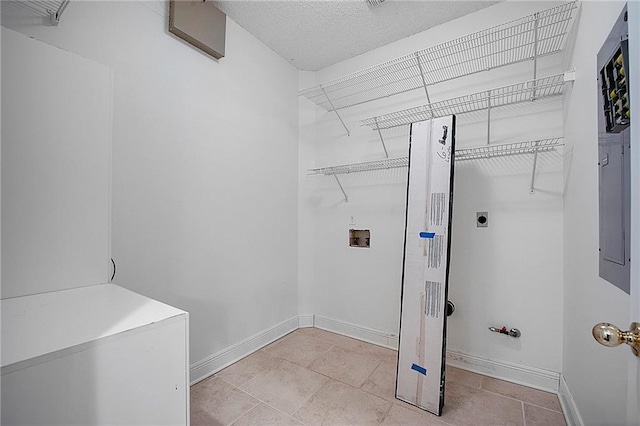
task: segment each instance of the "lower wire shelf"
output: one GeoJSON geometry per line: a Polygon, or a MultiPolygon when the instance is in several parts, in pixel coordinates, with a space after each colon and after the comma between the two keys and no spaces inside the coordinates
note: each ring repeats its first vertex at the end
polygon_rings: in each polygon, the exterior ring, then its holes
{"type": "MultiPolygon", "coordinates": [[[[530,154],[534,155],[530,192],[534,193],[535,176],[538,153],[552,151],[564,145],[562,136],[559,138],[551,138],[502,144],[488,145],[480,147],[461,149],[456,149],[454,157],[454,161],[464,161],[516,155],[530,154]]],[[[334,176],[347,202],[348,202],[348,197],[337,175],[405,167],[409,166],[409,161],[408,157],[400,157],[396,158],[377,160],[366,162],[316,168],[307,170],[309,175],[317,175],[334,176]]]]}

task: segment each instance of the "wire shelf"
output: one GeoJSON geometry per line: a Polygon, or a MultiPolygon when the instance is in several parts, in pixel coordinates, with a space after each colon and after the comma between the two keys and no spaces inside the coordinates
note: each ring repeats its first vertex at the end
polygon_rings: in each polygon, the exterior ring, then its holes
{"type": "Polygon", "coordinates": [[[506,144],[492,145],[467,149],[460,149],[455,151],[455,161],[462,161],[478,159],[483,159],[495,157],[524,154],[533,154],[537,152],[543,152],[555,150],[558,147],[564,145],[563,138],[551,138],[532,141],[510,143],[506,144]]]}
{"type": "Polygon", "coordinates": [[[574,1],[456,39],[388,61],[299,92],[303,96],[328,111],[333,111],[435,84],[467,75],[556,53],[562,50],[569,23],[577,6],[574,1]]]}
{"type": "MultiPolygon", "coordinates": [[[[456,149],[454,157],[454,161],[462,161],[512,155],[531,154],[538,152],[553,151],[558,147],[563,146],[563,138],[551,138],[539,140],[491,145],[466,149],[456,149]]],[[[367,162],[317,168],[308,170],[308,175],[336,175],[403,167],[407,167],[409,163],[408,157],[379,160],[367,162]]]]}
{"type": "Polygon", "coordinates": [[[7,11],[3,10],[3,14],[32,18],[41,19],[47,24],[57,26],[59,23],[62,15],[70,0],[11,0],[7,1],[3,1],[3,9],[7,8],[7,11]]]}
{"type": "Polygon", "coordinates": [[[465,113],[531,101],[537,99],[561,95],[565,82],[564,73],[555,75],[467,95],[407,109],[359,121],[363,125],[369,126],[374,130],[391,128],[429,119],[448,115],[465,113]]]}
{"type": "Polygon", "coordinates": [[[347,174],[352,173],[395,168],[406,167],[408,166],[408,157],[401,157],[403,158],[398,158],[370,161],[371,162],[355,163],[351,164],[318,168],[308,170],[308,175],[328,175],[347,174]]]}

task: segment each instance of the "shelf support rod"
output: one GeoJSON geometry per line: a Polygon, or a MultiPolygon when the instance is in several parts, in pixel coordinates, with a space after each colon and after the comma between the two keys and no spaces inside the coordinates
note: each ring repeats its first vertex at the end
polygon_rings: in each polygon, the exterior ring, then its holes
{"type": "Polygon", "coordinates": [[[322,91],[330,105],[332,109],[336,114],[339,120],[345,129],[347,133],[347,136],[351,136],[349,130],[338,112],[334,106],[331,100],[322,85],[320,85],[320,87],[322,91]]]}
{"type": "Polygon", "coordinates": [[[487,141],[487,145],[490,145],[491,115],[491,90],[488,90],[487,93],[487,141]]]}
{"type": "Polygon", "coordinates": [[[388,152],[386,146],[380,129],[378,124],[378,120],[376,116],[374,119],[375,119],[376,129],[383,147],[386,159],[387,158],[389,158],[388,152]]]}
{"type": "Polygon", "coordinates": [[[433,116],[430,98],[428,91],[427,85],[422,66],[420,60],[419,53],[415,51],[415,55],[418,66],[420,73],[427,100],[431,114],[431,118],[433,118],[433,116]]]}
{"type": "Polygon", "coordinates": [[[60,22],[61,16],[68,5],[70,0],[63,0],[59,7],[57,11],[49,10],[46,11],[49,13],[51,26],[52,25],[57,27],[60,22]]]}
{"type": "Polygon", "coordinates": [[[535,89],[535,81],[537,77],[537,71],[538,49],[538,38],[539,14],[537,11],[534,15],[535,19],[534,24],[534,34],[533,57],[533,78],[534,82],[533,83],[534,87],[533,92],[533,100],[536,96],[535,89]]]}
{"type": "Polygon", "coordinates": [[[343,194],[346,203],[347,201],[348,203],[348,197],[339,179],[336,174],[332,174],[335,179],[339,187],[343,194]]]}
{"type": "Polygon", "coordinates": [[[534,194],[534,188],[536,171],[538,154],[539,149],[536,147],[535,149],[534,156],[532,172],[530,190],[530,194],[534,194]]]}

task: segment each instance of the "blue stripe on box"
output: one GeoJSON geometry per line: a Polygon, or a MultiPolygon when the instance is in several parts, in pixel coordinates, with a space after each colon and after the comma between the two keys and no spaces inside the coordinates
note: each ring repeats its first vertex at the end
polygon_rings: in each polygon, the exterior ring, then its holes
{"type": "Polygon", "coordinates": [[[426,368],[420,366],[414,363],[413,365],[412,363],[411,369],[416,371],[426,376],[427,371],[426,368]]]}
{"type": "Polygon", "coordinates": [[[420,232],[419,236],[421,237],[419,238],[424,238],[431,239],[435,237],[435,232],[420,232]]]}

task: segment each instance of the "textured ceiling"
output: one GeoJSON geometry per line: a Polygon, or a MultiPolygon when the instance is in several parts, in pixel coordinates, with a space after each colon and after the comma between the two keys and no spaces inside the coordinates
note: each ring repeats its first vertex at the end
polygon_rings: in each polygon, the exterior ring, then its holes
{"type": "Polygon", "coordinates": [[[314,71],[465,15],[497,3],[499,1],[470,1],[454,0],[442,1],[420,0],[387,0],[376,6],[371,6],[364,0],[221,0],[213,2],[232,19],[299,69],[314,71]]]}

